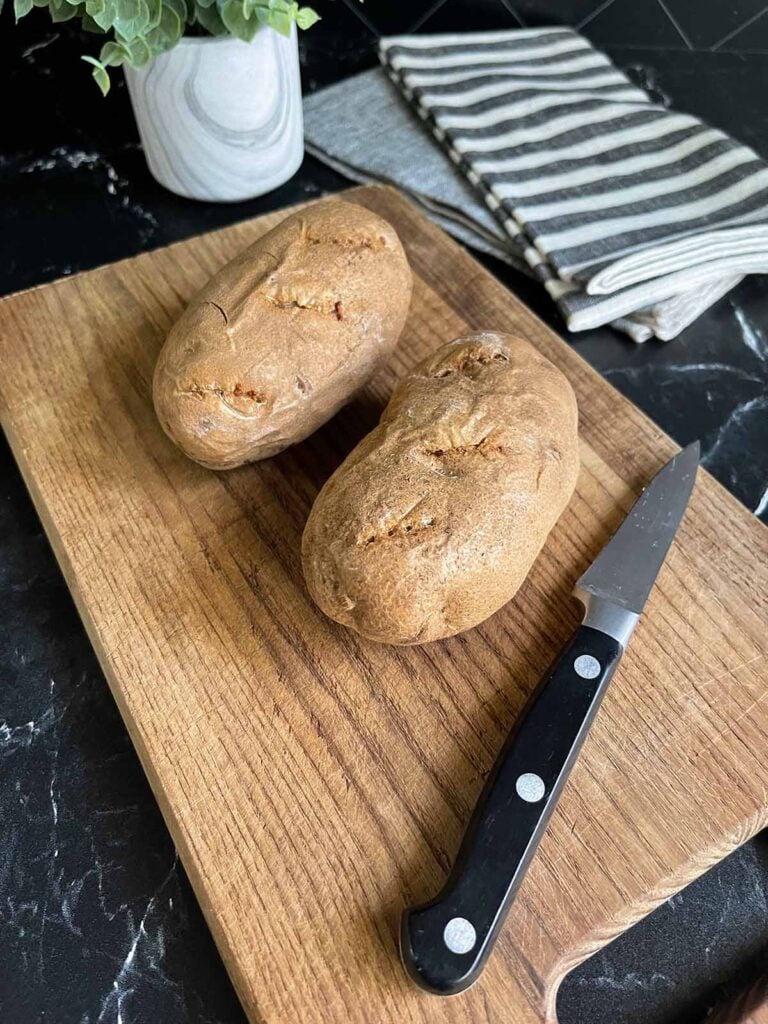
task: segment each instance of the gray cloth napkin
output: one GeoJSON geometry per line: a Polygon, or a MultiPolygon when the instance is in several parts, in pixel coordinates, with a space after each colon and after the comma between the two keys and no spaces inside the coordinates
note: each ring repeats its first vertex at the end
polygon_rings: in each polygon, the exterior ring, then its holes
{"type": "MultiPolygon", "coordinates": [[[[393,183],[402,189],[434,219],[462,241],[534,274],[523,249],[512,241],[507,230],[486,203],[483,189],[474,184],[425,129],[426,121],[418,117],[379,68],[340,82],[305,99],[305,130],[307,150],[356,181],[393,183]]],[[[641,342],[654,335],[667,339],[674,336],[740,279],[739,273],[717,278],[695,288],[613,318],[613,325],[641,342]]],[[[568,320],[568,311],[559,303],[568,320]]],[[[575,324],[576,330],[588,326],[575,324]]]]}

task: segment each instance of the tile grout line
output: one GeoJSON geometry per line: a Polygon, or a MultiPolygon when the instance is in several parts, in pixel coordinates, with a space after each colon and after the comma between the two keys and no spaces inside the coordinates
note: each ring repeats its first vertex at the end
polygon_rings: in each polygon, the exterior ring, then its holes
{"type": "Polygon", "coordinates": [[[432,5],[420,16],[416,20],[406,31],[410,33],[417,31],[426,21],[436,13],[446,4],[447,0],[436,0],[436,2],[432,5]]]}
{"type": "Polygon", "coordinates": [[[690,51],[684,45],[674,46],[645,45],[618,43],[604,44],[604,51],[618,51],[633,50],[653,52],[669,53],[707,52],[705,51],[690,51]]]}
{"type": "Polygon", "coordinates": [[[689,50],[693,50],[694,48],[680,25],[669,10],[664,0],[656,0],[659,6],[685,43],[689,50]]]}
{"type": "Polygon", "coordinates": [[[352,13],[357,17],[360,22],[374,34],[377,38],[381,36],[381,32],[377,29],[360,8],[361,6],[359,2],[352,3],[350,0],[342,0],[343,5],[352,13]]]}
{"type": "Polygon", "coordinates": [[[581,31],[581,29],[592,21],[600,14],[609,8],[616,0],[603,0],[605,1],[601,4],[577,24],[573,27],[578,31],[581,31]]]}
{"type": "Polygon", "coordinates": [[[513,6],[510,0],[500,0],[501,4],[513,15],[518,22],[521,28],[527,26],[524,20],[513,6]]]}
{"type": "Polygon", "coordinates": [[[709,48],[711,52],[717,52],[719,48],[761,17],[768,11],[768,7],[766,7],[754,15],[741,25],[727,34],[709,48]]]}

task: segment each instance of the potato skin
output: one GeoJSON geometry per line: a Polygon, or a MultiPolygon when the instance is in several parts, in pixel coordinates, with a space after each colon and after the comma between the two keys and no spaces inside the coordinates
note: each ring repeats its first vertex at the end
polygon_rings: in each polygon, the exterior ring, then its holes
{"type": "Polygon", "coordinates": [[[153,386],[154,407],[163,429],[189,457],[210,468],[225,469],[268,457],[307,437],[337,412],[368,381],[397,344],[408,310],[413,283],[404,250],[393,228],[376,214],[357,204],[325,200],[288,217],[224,267],[201,290],[171,330],[156,364],[153,386]]]}
{"type": "Polygon", "coordinates": [[[322,488],[311,511],[302,540],[303,570],[311,597],[328,616],[374,641],[405,645],[437,640],[476,626],[510,600],[524,580],[549,533],[571,497],[579,470],[577,405],[566,376],[525,341],[509,335],[482,333],[460,338],[440,348],[398,383],[377,427],[363,439],[322,488]]]}

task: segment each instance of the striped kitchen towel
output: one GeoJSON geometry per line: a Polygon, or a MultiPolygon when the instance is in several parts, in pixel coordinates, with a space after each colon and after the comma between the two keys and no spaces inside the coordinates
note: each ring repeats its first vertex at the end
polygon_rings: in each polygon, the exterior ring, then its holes
{"type": "MultiPolygon", "coordinates": [[[[476,188],[449,157],[447,151],[436,144],[432,134],[382,69],[371,69],[313,93],[304,100],[305,145],[308,152],[351,179],[362,183],[381,182],[397,186],[450,234],[479,251],[486,252],[533,276],[522,249],[511,241],[509,234],[484,202],[483,191],[476,188]]],[[[612,321],[610,325],[640,342],[655,336],[665,340],[676,336],[709,306],[741,279],[739,275],[717,279],[706,288],[696,288],[612,321]]]]}
{"type": "Polygon", "coordinates": [[[657,324],[689,320],[691,311],[709,304],[747,273],[768,271],[768,168],[752,150],[690,116],[673,112],[655,103],[577,32],[566,27],[466,34],[388,37],[380,40],[380,58],[393,79],[455,163],[483,197],[515,247],[558,304],[573,331],[628,318],[662,337],[671,335],[657,324]]]}

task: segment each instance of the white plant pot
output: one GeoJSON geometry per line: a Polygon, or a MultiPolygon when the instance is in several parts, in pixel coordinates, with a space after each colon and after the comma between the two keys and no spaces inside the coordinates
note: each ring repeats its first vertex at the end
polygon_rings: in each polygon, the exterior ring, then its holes
{"type": "Polygon", "coordinates": [[[231,37],[182,38],[174,49],[156,57],[140,69],[125,68],[126,79],[148,166],[156,181],[173,192],[194,199],[227,202],[255,197],[278,187],[294,174],[303,159],[303,127],[298,50],[295,25],[289,38],[266,26],[260,29],[250,44],[231,37]]]}

